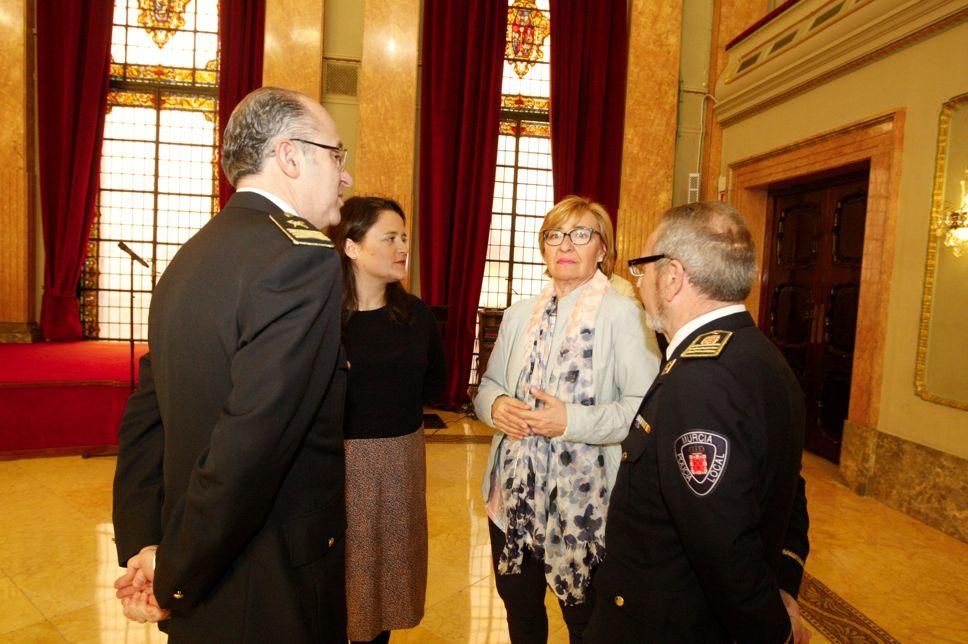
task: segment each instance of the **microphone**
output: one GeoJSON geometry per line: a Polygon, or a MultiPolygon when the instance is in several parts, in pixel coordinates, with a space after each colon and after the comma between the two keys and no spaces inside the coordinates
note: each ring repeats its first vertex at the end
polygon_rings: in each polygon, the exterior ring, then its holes
{"type": "Polygon", "coordinates": [[[118,247],[127,254],[135,261],[136,261],[146,268],[149,268],[149,263],[132,250],[124,241],[118,242],[118,247]]]}

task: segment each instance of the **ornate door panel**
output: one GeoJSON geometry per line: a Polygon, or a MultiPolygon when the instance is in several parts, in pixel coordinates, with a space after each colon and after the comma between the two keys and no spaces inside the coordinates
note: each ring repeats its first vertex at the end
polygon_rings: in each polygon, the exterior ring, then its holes
{"type": "Polygon", "coordinates": [[[803,387],[807,404],[807,449],[838,462],[843,423],[848,413],[850,387],[866,209],[867,176],[854,176],[771,193],[771,219],[766,254],[761,327],[782,351],[803,387]]]}

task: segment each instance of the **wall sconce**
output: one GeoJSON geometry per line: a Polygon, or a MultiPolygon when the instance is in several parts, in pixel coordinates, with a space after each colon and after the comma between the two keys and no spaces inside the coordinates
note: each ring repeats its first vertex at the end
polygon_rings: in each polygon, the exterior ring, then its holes
{"type": "MultiPolygon", "coordinates": [[[[955,257],[959,257],[963,254],[968,254],[968,193],[966,193],[966,179],[960,182],[961,188],[961,198],[958,208],[947,211],[941,215],[940,230],[944,235],[944,244],[951,249],[955,257]]],[[[968,177],[968,169],[966,169],[966,177],[968,177]]]]}

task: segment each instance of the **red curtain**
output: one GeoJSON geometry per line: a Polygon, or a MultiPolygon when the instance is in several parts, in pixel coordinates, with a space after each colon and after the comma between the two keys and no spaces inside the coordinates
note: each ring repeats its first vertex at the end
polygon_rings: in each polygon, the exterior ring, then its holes
{"type": "Polygon", "coordinates": [[[108,87],[113,2],[64,2],[60,0],[37,0],[37,27],[39,167],[45,258],[43,295],[40,325],[43,336],[49,340],[76,340],[82,337],[77,291],[80,274],[85,257],[98,189],[101,148],[108,87]]]}
{"type": "Polygon", "coordinates": [[[628,56],[628,0],[550,0],[551,36],[551,108],[552,154],[555,201],[571,194],[578,194],[591,198],[605,206],[615,225],[619,202],[628,56]]]}
{"type": "MultiPolygon", "coordinates": [[[[219,0],[219,14],[220,50],[218,104],[219,141],[221,141],[228,118],[239,102],[251,91],[262,86],[265,18],[265,0],[219,0]]],[[[220,205],[224,207],[233,191],[219,164],[219,189],[220,205]]]]}
{"type": "Polygon", "coordinates": [[[494,188],[503,57],[507,16],[507,3],[497,0],[425,0],[423,28],[420,145],[420,244],[421,291],[429,305],[447,305],[448,313],[444,341],[449,376],[442,403],[452,407],[465,402],[473,350],[476,315],[484,270],[494,188]]]}

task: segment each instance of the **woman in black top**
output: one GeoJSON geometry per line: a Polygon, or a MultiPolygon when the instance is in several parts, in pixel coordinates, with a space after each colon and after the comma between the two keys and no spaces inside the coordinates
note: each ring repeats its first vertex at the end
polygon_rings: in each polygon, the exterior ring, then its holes
{"type": "Polygon", "coordinates": [[[395,201],[371,197],[352,197],[341,207],[341,223],[330,231],[343,263],[343,337],[350,364],[345,422],[347,531],[346,536],[346,586],[348,617],[347,634],[351,641],[388,642],[390,630],[415,627],[423,616],[427,570],[427,532],[423,428],[423,404],[438,395],[445,381],[442,346],[434,318],[420,299],[407,293],[399,282],[407,275],[408,245],[403,211],[395,201]]]}

